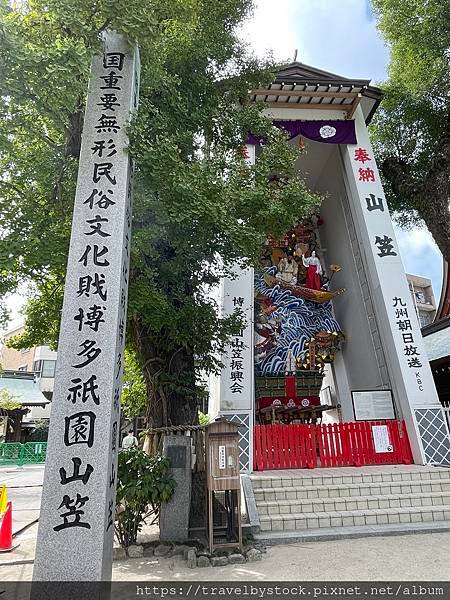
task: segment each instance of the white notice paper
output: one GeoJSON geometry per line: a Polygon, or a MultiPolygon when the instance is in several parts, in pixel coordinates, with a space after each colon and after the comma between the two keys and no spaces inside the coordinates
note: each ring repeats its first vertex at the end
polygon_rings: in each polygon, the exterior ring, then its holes
{"type": "Polygon", "coordinates": [[[393,447],[390,441],[388,429],[387,425],[380,425],[376,426],[372,426],[372,434],[376,453],[389,453],[393,452],[393,447]]]}
{"type": "Polygon", "coordinates": [[[226,457],[225,446],[219,446],[218,461],[219,459],[219,469],[225,469],[226,467],[226,457]]]}

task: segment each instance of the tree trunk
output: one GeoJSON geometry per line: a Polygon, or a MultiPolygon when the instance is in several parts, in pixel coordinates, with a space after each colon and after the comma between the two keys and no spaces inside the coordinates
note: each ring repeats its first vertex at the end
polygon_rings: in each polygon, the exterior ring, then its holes
{"type": "Polygon", "coordinates": [[[450,264],[450,213],[449,206],[448,177],[447,173],[443,173],[434,178],[433,182],[427,182],[424,192],[416,202],[417,211],[423,220],[446,261],[450,264]]]}
{"type": "Polygon", "coordinates": [[[450,263],[450,211],[449,207],[448,168],[439,164],[437,168],[430,168],[429,173],[422,181],[418,182],[411,165],[395,157],[391,157],[384,160],[382,166],[382,173],[388,181],[395,197],[406,199],[412,208],[416,210],[430,232],[445,260],[450,263]]]}
{"type": "Polygon", "coordinates": [[[147,419],[149,427],[158,427],[185,424],[198,424],[198,406],[195,388],[194,356],[191,349],[181,345],[174,348],[163,332],[157,336],[146,328],[139,320],[135,319],[132,324],[131,331],[147,388],[148,400],[147,419]]]}
{"type": "MultiPolygon", "coordinates": [[[[134,320],[131,329],[137,353],[138,360],[142,368],[148,394],[147,427],[158,427],[183,424],[198,424],[198,405],[195,389],[195,381],[194,358],[193,352],[188,348],[180,346],[174,350],[170,345],[164,335],[156,336],[151,332],[138,320],[134,320]]],[[[205,491],[205,473],[193,471],[192,478],[190,522],[193,527],[206,525],[205,518],[205,504],[206,500],[205,491]]],[[[150,439],[145,439],[144,448],[148,448],[150,439]]]]}

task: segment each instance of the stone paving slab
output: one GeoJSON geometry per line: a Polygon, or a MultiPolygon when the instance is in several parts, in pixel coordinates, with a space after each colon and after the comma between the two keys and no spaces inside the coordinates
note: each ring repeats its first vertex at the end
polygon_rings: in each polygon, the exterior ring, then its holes
{"type": "Polygon", "coordinates": [[[42,487],[44,468],[43,464],[35,466],[13,467],[0,467],[0,485],[6,485],[8,498],[12,502],[13,520],[13,535],[38,519],[40,510],[42,487]]]}
{"type": "MultiPolygon", "coordinates": [[[[410,535],[385,535],[378,537],[367,537],[367,531],[362,539],[344,539],[324,541],[320,543],[304,540],[299,543],[284,532],[285,544],[269,546],[267,553],[260,562],[199,569],[188,569],[185,562],[179,557],[157,559],[153,557],[115,562],[113,566],[113,581],[161,581],[198,581],[200,576],[202,581],[389,581],[450,581],[450,532],[436,529],[433,533],[425,532],[417,536],[418,531],[409,531],[410,535]]],[[[18,538],[21,543],[23,560],[29,560],[28,564],[0,565],[0,581],[30,581],[32,573],[32,531],[38,528],[34,526],[18,538]]],[[[0,562],[12,559],[12,555],[0,558],[0,562]]]]}

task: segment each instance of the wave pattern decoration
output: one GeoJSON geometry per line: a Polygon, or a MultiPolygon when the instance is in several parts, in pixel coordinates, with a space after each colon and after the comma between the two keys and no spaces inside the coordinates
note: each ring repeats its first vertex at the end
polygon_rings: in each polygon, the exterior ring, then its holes
{"type": "Polygon", "coordinates": [[[285,372],[289,350],[295,358],[302,357],[306,351],[306,342],[321,331],[341,332],[340,326],[333,315],[331,302],[319,304],[297,297],[287,290],[282,290],[279,286],[269,287],[264,280],[264,273],[275,274],[277,268],[269,267],[262,272],[255,274],[255,293],[268,297],[276,308],[271,314],[271,320],[279,321],[281,328],[275,346],[263,357],[256,363],[256,372],[260,375],[281,375],[285,372]]]}

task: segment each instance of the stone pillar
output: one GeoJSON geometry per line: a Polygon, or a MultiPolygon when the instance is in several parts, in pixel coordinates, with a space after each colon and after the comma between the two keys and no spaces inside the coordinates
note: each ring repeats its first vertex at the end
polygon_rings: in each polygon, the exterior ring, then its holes
{"type": "Polygon", "coordinates": [[[363,251],[363,257],[381,336],[381,344],[386,356],[396,404],[405,419],[415,463],[419,464],[432,463],[444,464],[450,462],[450,442],[446,423],[437,395],[428,360],[423,344],[420,328],[408,286],[379,174],[361,108],[357,109],[355,120],[358,144],[341,147],[347,191],[351,210],[363,251]]]}
{"type": "Polygon", "coordinates": [[[163,446],[163,455],[170,459],[171,465],[170,474],[174,479],[176,483],[176,487],[172,499],[167,503],[163,503],[161,507],[159,523],[160,529],[160,541],[184,542],[187,541],[189,532],[189,519],[191,499],[191,436],[174,435],[164,437],[163,446]]]}
{"type": "MultiPolygon", "coordinates": [[[[35,581],[107,581],[111,579],[116,487],[121,383],[122,378],[130,250],[132,171],[127,149],[128,138],[126,130],[132,111],[138,106],[139,61],[137,49],[130,48],[123,36],[110,32],[105,37],[103,54],[93,57],[84,123],[65,287],[52,410],[35,561],[33,577],[35,581]]],[[[33,598],[56,598],[57,588],[36,586],[33,591],[33,598]]],[[[90,598],[98,597],[93,588],[90,598]]]]}

